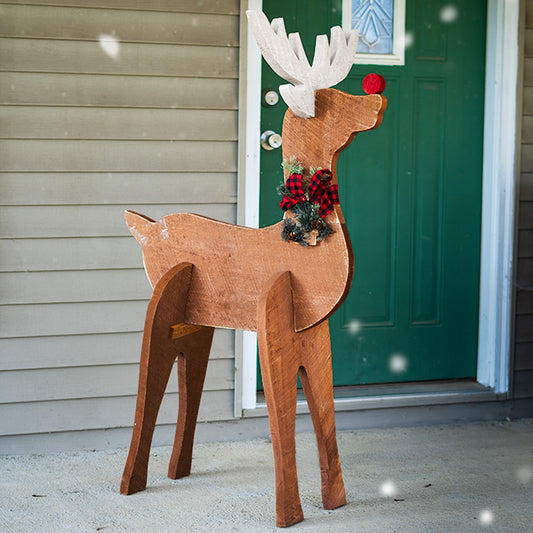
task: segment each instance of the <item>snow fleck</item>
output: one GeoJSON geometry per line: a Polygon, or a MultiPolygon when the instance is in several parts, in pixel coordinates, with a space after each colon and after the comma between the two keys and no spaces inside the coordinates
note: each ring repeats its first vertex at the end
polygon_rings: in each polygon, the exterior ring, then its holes
{"type": "Polygon", "coordinates": [[[105,34],[101,34],[99,37],[99,41],[100,45],[103,50],[110,58],[114,60],[118,60],[120,49],[120,45],[119,40],[115,37],[111,35],[105,34]]]}
{"type": "Polygon", "coordinates": [[[494,520],[494,516],[493,512],[489,509],[485,509],[480,512],[479,519],[481,524],[485,526],[486,525],[491,525],[494,520]]]}
{"type": "Polygon", "coordinates": [[[523,465],[517,470],[516,474],[516,478],[518,482],[525,485],[526,484],[530,483],[533,479],[533,470],[531,466],[527,465],[523,465]]]}
{"type": "Polygon", "coordinates": [[[440,14],[440,18],[441,22],[446,23],[450,23],[455,21],[458,17],[458,8],[454,5],[448,4],[441,9],[440,14]]]}
{"type": "Polygon", "coordinates": [[[347,325],[347,328],[350,334],[355,336],[355,335],[359,334],[362,328],[362,322],[356,319],[352,319],[347,325]]]}
{"type": "Polygon", "coordinates": [[[408,366],[408,360],[406,356],[402,354],[398,353],[392,353],[389,362],[389,369],[392,373],[399,374],[403,373],[407,370],[408,366]]]}
{"type": "Polygon", "coordinates": [[[160,230],[160,235],[163,240],[165,240],[169,238],[169,233],[167,225],[165,220],[161,220],[160,223],[162,227],[161,232],[160,230]]]}
{"type": "Polygon", "coordinates": [[[404,37],[404,48],[407,49],[413,46],[414,42],[414,35],[412,32],[406,31],[404,37]]]}
{"type": "Polygon", "coordinates": [[[389,497],[393,496],[397,494],[397,490],[396,486],[391,480],[387,480],[381,485],[380,489],[380,493],[384,496],[389,496],[389,497]]]}

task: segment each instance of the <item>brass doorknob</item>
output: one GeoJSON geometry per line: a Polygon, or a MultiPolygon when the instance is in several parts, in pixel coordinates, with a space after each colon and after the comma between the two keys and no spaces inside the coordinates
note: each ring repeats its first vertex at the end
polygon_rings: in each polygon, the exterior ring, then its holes
{"type": "Polygon", "coordinates": [[[282,137],[278,134],[271,130],[266,130],[261,135],[261,145],[263,149],[270,151],[281,147],[282,143],[282,137]]]}

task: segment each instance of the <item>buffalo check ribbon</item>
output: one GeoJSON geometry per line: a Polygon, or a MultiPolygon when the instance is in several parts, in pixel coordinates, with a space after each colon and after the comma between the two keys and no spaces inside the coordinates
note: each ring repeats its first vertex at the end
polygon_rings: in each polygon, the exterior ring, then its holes
{"type": "Polygon", "coordinates": [[[331,172],[327,169],[323,169],[314,173],[308,186],[305,192],[302,184],[303,175],[299,174],[291,174],[285,184],[291,195],[284,195],[280,203],[280,207],[285,211],[300,203],[310,201],[319,205],[319,214],[322,219],[333,211],[333,205],[339,202],[338,185],[330,185],[331,179],[331,172]]]}

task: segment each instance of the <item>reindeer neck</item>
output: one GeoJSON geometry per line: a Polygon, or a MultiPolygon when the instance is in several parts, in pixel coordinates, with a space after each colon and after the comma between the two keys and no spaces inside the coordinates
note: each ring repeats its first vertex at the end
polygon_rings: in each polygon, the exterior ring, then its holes
{"type": "MultiPolygon", "coordinates": [[[[337,163],[340,152],[351,142],[353,135],[348,139],[342,138],[334,128],[330,128],[320,116],[316,118],[304,119],[297,116],[289,109],[284,118],[282,135],[283,141],[282,149],[283,159],[288,160],[293,157],[304,166],[304,179],[310,179],[310,168],[329,169],[332,174],[331,184],[337,184],[337,163]]],[[[345,222],[340,206],[336,205],[334,211],[330,216],[340,221],[345,222]]],[[[289,177],[288,172],[284,169],[284,180],[289,177]]]]}

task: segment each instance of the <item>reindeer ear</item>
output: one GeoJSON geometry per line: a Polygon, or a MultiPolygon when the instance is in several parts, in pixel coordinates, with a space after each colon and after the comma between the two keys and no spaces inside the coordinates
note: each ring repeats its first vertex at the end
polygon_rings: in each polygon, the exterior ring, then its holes
{"type": "Polygon", "coordinates": [[[124,217],[127,225],[130,232],[136,239],[140,244],[144,243],[152,225],[156,223],[155,221],[141,214],[128,210],[124,212],[124,217]]]}

